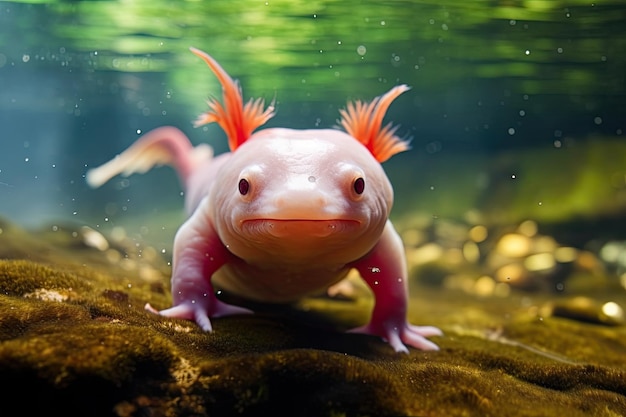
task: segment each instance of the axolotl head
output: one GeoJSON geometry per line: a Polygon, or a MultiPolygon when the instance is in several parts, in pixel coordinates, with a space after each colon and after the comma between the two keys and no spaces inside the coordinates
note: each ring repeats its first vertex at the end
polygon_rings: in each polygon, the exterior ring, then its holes
{"type": "Polygon", "coordinates": [[[232,253],[245,259],[261,258],[269,255],[282,256],[287,259],[315,258],[322,255],[341,258],[337,262],[348,262],[364,255],[375,245],[385,225],[393,203],[392,187],[381,165],[364,146],[349,135],[339,130],[313,130],[267,129],[256,133],[233,153],[228,162],[220,169],[216,183],[210,195],[212,214],[216,229],[222,241],[232,253]]]}
{"type": "Polygon", "coordinates": [[[306,259],[316,261],[323,255],[325,260],[339,264],[358,259],[372,249],[378,240],[386,223],[393,201],[392,188],[380,164],[395,154],[408,149],[408,143],[395,135],[396,127],[381,125],[387,109],[398,96],[410,88],[406,85],[398,85],[369,102],[351,101],[340,113],[340,124],[346,130],[299,130],[271,128],[252,133],[274,115],[273,104],[266,108],[262,99],[251,99],[244,104],[240,87],[211,56],[195,48],[190,49],[212,69],[222,86],[223,101],[211,97],[208,110],[196,120],[196,126],[216,122],[225,130],[232,155],[220,169],[209,197],[214,225],[222,241],[232,253],[248,261],[261,260],[268,255],[277,255],[287,263],[292,259],[299,264],[306,259]]]}

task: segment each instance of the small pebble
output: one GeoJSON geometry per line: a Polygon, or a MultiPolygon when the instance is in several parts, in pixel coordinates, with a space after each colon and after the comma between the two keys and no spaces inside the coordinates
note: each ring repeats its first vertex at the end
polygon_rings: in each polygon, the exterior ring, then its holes
{"type": "Polygon", "coordinates": [[[618,326],[625,324],[625,314],[623,308],[616,303],[611,301],[604,303],[597,301],[587,297],[580,296],[573,298],[555,301],[545,306],[544,312],[552,316],[566,318],[577,321],[610,326],[618,326]]]}

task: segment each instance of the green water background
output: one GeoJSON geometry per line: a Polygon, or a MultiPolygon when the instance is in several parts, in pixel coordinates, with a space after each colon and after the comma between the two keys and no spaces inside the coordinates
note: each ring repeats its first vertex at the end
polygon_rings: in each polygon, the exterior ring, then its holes
{"type": "Polygon", "coordinates": [[[516,222],[527,218],[555,222],[608,218],[618,230],[626,202],[626,24],[626,1],[384,1],[103,1],[71,2],[0,2],[0,214],[27,226],[69,219],[106,230],[118,225],[167,242],[183,218],[181,188],[169,167],[139,177],[117,178],[96,191],[84,183],[84,171],[113,157],[150,129],[164,125],[176,125],[196,143],[209,142],[219,153],[226,150],[225,136],[217,126],[194,129],[191,122],[206,109],[206,99],[221,92],[215,77],[187,48],[194,46],[211,53],[242,86],[245,96],[277,100],[277,115],[266,125],[299,128],[327,128],[336,125],[339,111],[349,99],[370,99],[403,82],[413,87],[393,104],[386,118],[400,125],[399,134],[412,138],[412,149],[384,164],[397,191],[394,217],[421,216],[487,222],[516,222]]]}

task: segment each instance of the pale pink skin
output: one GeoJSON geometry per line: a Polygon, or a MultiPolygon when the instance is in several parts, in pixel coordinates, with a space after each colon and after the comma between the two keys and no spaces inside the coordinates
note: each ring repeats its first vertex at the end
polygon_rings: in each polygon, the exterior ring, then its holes
{"type": "Polygon", "coordinates": [[[209,318],[251,312],[246,309],[217,300],[214,286],[252,300],[274,303],[291,302],[308,295],[321,293],[344,278],[351,269],[356,269],[373,291],[375,304],[369,324],[351,331],[381,336],[398,352],[408,352],[407,345],[424,350],[438,350],[437,346],[425,337],[442,335],[438,328],[413,326],[406,321],[408,292],[406,260],[403,244],[389,219],[393,201],[392,187],[380,163],[396,153],[408,149],[408,144],[394,135],[395,127],[381,125],[387,108],[396,97],[409,89],[406,85],[398,85],[369,103],[355,101],[341,111],[343,131],[326,129],[304,130],[274,128],[251,132],[273,116],[273,105],[265,110],[262,100],[252,100],[244,105],[239,87],[211,56],[192,47],[191,52],[204,59],[223,86],[223,102],[209,100],[210,110],[199,118],[197,125],[216,122],[226,131],[232,151],[213,158],[212,149],[206,145],[193,146],[181,131],[172,127],[162,127],[149,132],[116,158],[88,172],[86,181],[95,188],[116,175],[143,172],[156,165],[169,164],[175,168],[186,191],[185,206],[190,217],[178,230],[174,242],[172,284],[173,307],[159,311],[147,304],[145,309],[163,316],[193,320],[206,332],[213,329],[209,318]]]}
{"type": "MultiPolygon", "coordinates": [[[[173,163],[184,182],[186,190],[186,209],[191,215],[177,232],[174,243],[172,285],[173,307],[159,312],[163,316],[193,320],[206,331],[212,331],[210,318],[250,312],[243,308],[226,304],[216,298],[214,285],[249,299],[266,302],[289,302],[320,292],[344,278],[351,268],[356,268],[373,292],[376,302],[369,324],[352,331],[382,336],[396,351],[407,352],[405,344],[424,350],[439,349],[425,337],[442,335],[438,328],[412,326],[407,321],[407,271],[403,244],[388,218],[393,200],[392,187],[383,169],[366,148],[347,134],[338,130],[298,130],[271,128],[255,133],[235,151],[212,158],[209,153],[201,160],[193,157],[193,149],[184,134],[175,128],[163,127],[150,132],[124,153],[144,155],[165,149],[172,153],[173,163]],[[365,179],[365,189],[359,196],[352,185],[357,177],[365,179]],[[245,177],[250,183],[248,195],[240,194],[238,184],[245,177]]],[[[108,164],[123,160],[123,154],[108,164]]],[[[148,305],[149,311],[158,312],[148,305]]]]}

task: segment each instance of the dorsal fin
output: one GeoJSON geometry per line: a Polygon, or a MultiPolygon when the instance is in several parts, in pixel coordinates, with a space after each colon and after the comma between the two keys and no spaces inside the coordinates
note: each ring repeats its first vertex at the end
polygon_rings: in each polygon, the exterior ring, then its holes
{"type": "Polygon", "coordinates": [[[195,127],[205,124],[215,122],[219,124],[227,135],[230,150],[233,151],[250,137],[253,131],[274,116],[274,106],[270,105],[265,109],[263,98],[251,99],[244,106],[240,87],[209,54],[192,47],[191,52],[204,60],[219,80],[223,91],[223,104],[214,98],[209,99],[208,104],[211,109],[198,117],[194,124],[195,127]]]}
{"type": "Polygon", "coordinates": [[[381,164],[395,154],[409,149],[409,142],[401,139],[394,134],[397,128],[390,123],[381,128],[383,119],[388,108],[395,98],[411,88],[404,84],[396,86],[383,95],[376,97],[369,103],[358,100],[354,102],[348,102],[346,109],[340,109],[341,118],[340,123],[346,131],[349,134],[361,142],[381,164]]]}

